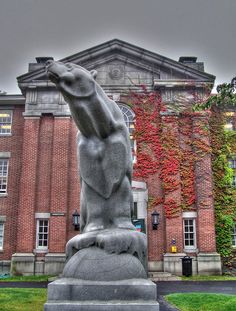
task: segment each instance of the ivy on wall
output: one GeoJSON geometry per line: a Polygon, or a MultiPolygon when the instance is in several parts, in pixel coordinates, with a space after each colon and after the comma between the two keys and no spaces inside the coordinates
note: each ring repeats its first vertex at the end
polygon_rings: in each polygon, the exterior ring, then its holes
{"type": "MultiPolygon", "coordinates": [[[[206,144],[204,139],[194,142],[192,138],[192,126],[194,116],[201,113],[197,112],[182,112],[181,114],[175,115],[168,113],[165,106],[162,102],[160,94],[154,92],[150,92],[143,86],[141,92],[133,92],[130,94],[129,103],[135,114],[135,129],[133,133],[133,137],[137,143],[137,152],[136,156],[137,160],[134,166],[134,178],[138,178],[146,181],[150,176],[158,173],[161,180],[164,197],[152,197],[149,201],[149,207],[153,208],[158,205],[162,204],[167,218],[179,216],[182,211],[191,210],[195,209],[195,185],[194,167],[195,161],[204,156],[212,150],[206,144]],[[170,195],[179,188],[181,192],[181,201],[174,195],[170,195]]],[[[201,128],[200,124],[194,129],[201,135],[209,135],[209,129],[201,128]]]]}
{"type": "Polygon", "coordinates": [[[203,102],[199,102],[193,107],[193,111],[185,111],[179,114],[177,118],[166,114],[166,108],[161,100],[161,96],[154,92],[148,92],[144,85],[140,92],[131,92],[129,104],[135,113],[135,129],[133,136],[137,143],[137,161],[134,166],[134,177],[145,180],[150,176],[158,173],[162,181],[162,188],[166,197],[151,197],[149,200],[149,207],[153,208],[158,205],[162,204],[167,218],[178,216],[181,211],[191,210],[195,210],[195,176],[194,171],[195,163],[207,155],[212,154],[212,163],[214,187],[214,198],[216,225],[217,251],[224,257],[229,256],[232,248],[231,235],[236,212],[236,190],[232,185],[233,170],[229,168],[228,161],[232,154],[236,154],[236,132],[224,130],[225,117],[224,112],[236,105],[236,101],[232,86],[228,84],[224,84],[218,88],[219,94],[211,96],[203,102]],[[196,122],[196,117],[201,114],[210,116],[210,127],[196,122]],[[181,191],[181,203],[173,196],[167,196],[180,187],[181,191]],[[178,126],[179,137],[177,137],[172,124],[178,126]],[[197,135],[198,139],[193,140],[193,120],[195,120],[194,131],[194,135],[197,135]],[[211,146],[209,146],[206,138],[211,136],[211,146]],[[201,112],[206,109],[209,112],[201,112]],[[171,124],[170,128],[167,124],[171,124]]]}
{"type": "Polygon", "coordinates": [[[160,95],[156,93],[149,93],[145,87],[146,86],[142,86],[142,92],[132,92],[130,95],[130,104],[135,114],[135,129],[133,133],[133,137],[137,144],[137,161],[134,165],[134,177],[144,179],[151,175],[155,174],[159,170],[160,164],[160,158],[162,153],[162,149],[160,139],[161,124],[160,121],[160,112],[163,107],[162,107],[160,95]]]}
{"type": "Polygon", "coordinates": [[[236,132],[225,130],[224,126],[226,123],[226,116],[225,112],[230,111],[235,111],[236,101],[233,84],[221,84],[217,89],[218,93],[210,97],[204,103],[199,103],[195,106],[195,110],[211,110],[210,124],[210,128],[212,151],[212,166],[213,174],[214,196],[215,217],[217,250],[221,255],[223,257],[229,257],[232,252],[232,232],[234,223],[236,220],[236,189],[232,186],[233,170],[229,166],[229,159],[236,154],[236,132]]]}
{"type": "Polygon", "coordinates": [[[183,114],[179,121],[180,140],[182,141],[181,152],[180,172],[181,178],[182,206],[182,210],[193,210],[195,209],[194,205],[196,197],[195,196],[195,183],[194,178],[195,180],[194,170],[195,156],[192,149],[193,145],[192,138],[192,115],[188,114],[183,114]]]}

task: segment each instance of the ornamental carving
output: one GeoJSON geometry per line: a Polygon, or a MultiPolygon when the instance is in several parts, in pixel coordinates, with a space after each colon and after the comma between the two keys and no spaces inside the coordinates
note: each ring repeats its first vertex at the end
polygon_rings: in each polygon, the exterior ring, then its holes
{"type": "Polygon", "coordinates": [[[113,65],[109,67],[109,73],[108,71],[109,77],[113,80],[117,80],[121,79],[124,75],[124,70],[123,66],[119,65],[113,65]]]}

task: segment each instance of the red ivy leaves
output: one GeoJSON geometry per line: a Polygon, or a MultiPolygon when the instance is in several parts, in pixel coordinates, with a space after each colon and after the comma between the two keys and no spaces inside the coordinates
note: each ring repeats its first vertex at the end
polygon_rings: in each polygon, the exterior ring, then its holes
{"type": "Polygon", "coordinates": [[[199,115],[199,112],[187,112],[177,116],[165,115],[161,117],[161,113],[165,111],[165,107],[162,103],[160,95],[154,92],[149,93],[144,85],[142,91],[143,92],[139,93],[131,92],[131,104],[135,114],[135,128],[133,136],[137,143],[137,161],[134,166],[134,177],[139,178],[146,179],[160,170],[160,175],[162,182],[165,198],[160,197],[152,198],[149,205],[152,208],[162,203],[167,217],[173,217],[178,216],[181,210],[190,210],[194,209],[195,197],[194,181],[195,183],[194,168],[195,162],[202,158],[211,151],[206,139],[209,134],[209,129],[203,126],[195,120],[194,135],[197,139],[193,139],[193,132],[192,121],[194,117],[199,115]],[[173,192],[181,189],[181,202],[174,196],[170,196],[173,192]]]}
{"type": "Polygon", "coordinates": [[[132,101],[132,107],[134,111],[135,115],[135,130],[133,136],[137,143],[137,161],[134,166],[134,177],[145,178],[156,173],[160,166],[161,149],[161,144],[159,139],[160,135],[160,118],[159,114],[161,107],[161,100],[159,94],[155,93],[148,93],[144,86],[142,93],[131,93],[132,101]]]}

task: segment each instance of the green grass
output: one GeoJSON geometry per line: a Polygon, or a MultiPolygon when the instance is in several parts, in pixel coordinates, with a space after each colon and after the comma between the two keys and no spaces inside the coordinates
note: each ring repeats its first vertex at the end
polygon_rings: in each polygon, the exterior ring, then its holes
{"type": "Polygon", "coordinates": [[[170,303],[182,311],[236,311],[236,295],[211,294],[197,293],[190,293],[188,294],[171,294],[164,297],[170,303]]]}
{"type": "Polygon", "coordinates": [[[46,301],[47,297],[47,290],[45,289],[33,289],[5,288],[1,288],[0,293],[0,311],[33,311],[31,310],[38,311],[43,311],[43,306],[46,301]]]}
{"type": "Polygon", "coordinates": [[[197,275],[195,276],[187,277],[183,276],[181,277],[183,281],[223,281],[236,280],[236,277],[231,276],[227,275],[211,275],[213,276],[205,275],[197,275]]]}
{"type": "Polygon", "coordinates": [[[52,276],[46,275],[40,275],[38,276],[12,276],[1,278],[0,277],[0,282],[33,282],[48,281],[48,279],[52,278],[52,276]]]}

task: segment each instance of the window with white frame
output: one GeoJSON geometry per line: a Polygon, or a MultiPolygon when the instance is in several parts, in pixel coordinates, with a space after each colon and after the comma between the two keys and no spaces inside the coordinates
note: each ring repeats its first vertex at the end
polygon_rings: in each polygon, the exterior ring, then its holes
{"type": "Polygon", "coordinates": [[[224,113],[225,119],[224,129],[230,131],[234,131],[235,129],[235,113],[236,112],[230,111],[224,113]]]}
{"type": "Polygon", "coordinates": [[[37,230],[36,245],[36,249],[48,249],[48,245],[49,227],[49,220],[47,219],[37,219],[37,230]]]}
{"type": "Polygon", "coordinates": [[[233,176],[232,182],[232,186],[235,187],[236,187],[236,176],[233,176]]]}
{"type": "Polygon", "coordinates": [[[8,172],[8,168],[9,160],[7,159],[1,159],[0,157],[0,194],[6,194],[7,192],[7,186],[8,172]]]}
{"type": "Polygon", "coordinates": [[[119,107],[121,110],[122,111],[125,123],[129,131],[131,147],[132,156],[133,158],[133,162],[137,161],[136,160],[136,143],[133,137],[134,125],[134,116],[135,116],[133,111],[127,106],[123,104],[119,103],[119,107]]]}
{"type": "Polygon", "coordinates": [[[183,220],[184,224],[184,248],[187,249],[195,249],[196,247],[196,232],[195,219],[193,218],[188,218],[183,220]]]}
{"type": "Polygon", "coordinates": [[[233,229],[232,238],[232,246],[235,247],[236,247],[236,224],[235,224],[233,229]]]}
{"type": "Polygon", "coordinates": [[[236,166],[236,158],[234,157],[230,159],[229,158],[228,163],[230,168],[234,168],[235,170],[236,166]]]}
{"type": "Polygon", "coordinates": [[[4,223],[2,222],[0,222],[0,250],[3,250],[3,246],[4,236],[4,223]]]}
{"type": "Polygon", "coordinates": [[[7,135],[11,134],[12,124],[12,111],[10,110],[0,110],[0,135],[7,135]]]}

